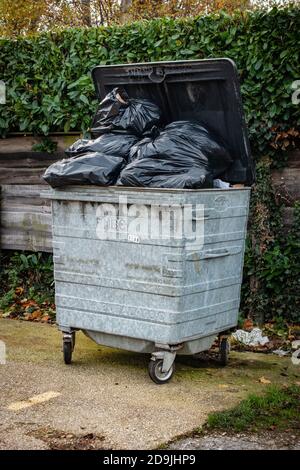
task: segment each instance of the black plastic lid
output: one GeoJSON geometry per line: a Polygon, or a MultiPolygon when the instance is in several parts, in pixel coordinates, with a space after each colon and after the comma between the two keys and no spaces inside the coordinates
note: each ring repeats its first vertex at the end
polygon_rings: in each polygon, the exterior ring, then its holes
{"type": "Polygon", "coordinates": [[[225,181],[250,185],[254,182],[254,170],[242,106],[239,82],[236,66],[232,60],[225,58],[217,59],[130,64],[97,66],[91,71],[97,95],[100,100],[115,87],[123,87],[131,98],[146,98],[156,103],[162,110],[164,124],[177,120],[196,120],[205,125],[221,137],[234,158],[234,163],[222,177],[225,181]]]}

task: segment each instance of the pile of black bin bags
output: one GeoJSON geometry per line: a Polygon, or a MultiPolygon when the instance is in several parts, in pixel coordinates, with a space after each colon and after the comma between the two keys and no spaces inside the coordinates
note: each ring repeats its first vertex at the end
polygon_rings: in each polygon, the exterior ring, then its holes
{"type": "Polygon", "coordinates": [[[159,129],[161,113],[157,105],[145,99],[130,99],[123,89],[115,88],[100,102],[91,130],[95,140],[80,139],[65,151],[68,158],[53,164],[47,169],[43,177],[52,187],[61,187],[77,184],[92,184],[102,186],[118,184],[116,185],[162,188],[207,188],[213,186],[213,180],[222,175],[232,162],[230,155],[219,139],[199,123],[191,121],[176,121],[166,125],[164,129],[159,129]]]}

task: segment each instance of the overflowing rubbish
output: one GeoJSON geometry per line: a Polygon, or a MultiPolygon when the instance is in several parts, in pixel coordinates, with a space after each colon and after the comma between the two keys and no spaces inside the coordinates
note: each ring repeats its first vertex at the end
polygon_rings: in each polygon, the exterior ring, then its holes
{"type": "Polygon", "coordinates": [[[105,155],[102,153],[94,152],[80,156],[56,162],[49,167],[47,169],[43,176],[46,182],[53,187],[60,187],[79,184],[91,184],[103,186],[116,184],[115,183],[122,168],[125,164],[125,160],[121,157],[105,155]]]}
{"type": "Polygon", "coordinates": [[[122,157],[127,160],[130,150],[135,143],[137,143],[138,139],[135,135],[125,134],[108,133],[104,134],[93,140],[83,139],[78,140],[65,150],[66,156],[73,157],[92,152],[98,152],[107,155],[122,157]]]}
{"type": "Polygon", "coordinates": [[[207,188],[213,186],[213,178],[222,174],[232,162],[230,155],[225,148],[208,129],[195,122],[189,121],[175,121],[165,127],[156,138],[145,138],[132,147],[129,158],[131,163],[125,167],[120,176],[117,184],[128,186],[141,186],[171,188],[207,188]]]}
{"type": "Polygon", "coordinates": [[[145,99],[133,99],[129,98],[126,92],[123,88],[114,88],[100,103],[94,119],[91,131],[93,135],[98,135],[106,132],[115,131],[131,133],[141,136],[143,133],[159,123],[161,115],[159,107],[154,103],[145,99]]]}
{"type": "Polygon", "coordinates": [[[206,128],[197,122],[189,121],[174,121],[166,126],[155,138],[147,138],[142,140],[132,148],[130,155],[131,160],[147,158],[166,158],[171,161],[184,160],[188,157],[197,164],[200,164],[210,170],[215,178],[221,175],[228,167],[232,163],[232,159],[229,153],[226,149],[223,144],[219,143],[217,137],[206,128]]]}
{"type": "Polygon", "coordinates": [[[252,331],[248,331],[242,330],[240,329],[235,331],[232,335],[233,338],[237,341],[245,345],[254,347],[258,346],[262,346],[266,345],[269,341],[268,337],[262,335],[262,330],[259,328],[253,328],[252,331]]]}
{"type": "Polygon", "coordinates": [[[188,158],[185,161],[165,158],[162,157],[158,159],[154,158],[146,158],[135,161],[125,167],[121,174],[117,184],[127,186],[151,187],[156,188],[206,188],[212,187],[212,176],[208,169],[188,158]]]}
{"type": "Polygon", "coordinates": [[[80,139],[64,151],[69,158],[55,163],[48,168],[43,177],[52,187],[60,187],[73,184],[117,185],[159,188],[182,188],[195,189],[216,187],[225,189],[231,185],[219,178],[232,163],[232,158],[225,145],[208,129],[196,121],[175,121],[167,125],[161,131],[158,127],[161,116],[160,110],[156,104],[144,99],[130,99],[123,88],[114,88],[100,103],[92,126],[92,135],[98,137],[93,139],[80,139]]]}

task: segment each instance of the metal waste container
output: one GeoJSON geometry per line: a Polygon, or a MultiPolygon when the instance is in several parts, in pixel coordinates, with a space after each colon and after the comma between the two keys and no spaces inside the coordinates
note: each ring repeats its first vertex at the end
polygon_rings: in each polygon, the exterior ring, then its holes
{"type": "Polygon", "coordinates": [[[162,108],[165,121],[196,119],[211,128],[224,139],[235,161],[224,176],[224,180],[239,186],[226,189],[210,189],[196,190],[82,186],[76,186],[49,190],[42,195],[52,200],[54,269],[58,326],[63,333],[64,362],[70,363],[75,342],[75,330],[81,330],[98,344],[150,354],[149,375],[157,383],[166,383],[173,375],[175,354],[195,354],[209,349],[218,335],[220,343],[220,359],[223,364],[227,363],[228,349],[227,335],[237,324],[243,268],[243,261],[251,184],[253,180],[253,167],[243,115],[237,75],[234,63],[228,59],[205,60],[135,64],[96,67],[92,73],[99,99],[116,86],[123,86],[131,97],[147,98],[155,102],[162,108]]]}

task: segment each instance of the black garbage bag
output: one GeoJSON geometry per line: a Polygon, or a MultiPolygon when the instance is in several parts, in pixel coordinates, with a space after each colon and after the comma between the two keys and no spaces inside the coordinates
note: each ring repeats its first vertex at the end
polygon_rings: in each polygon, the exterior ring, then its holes
{"type": "Polygon", "coordinates": [[[121,157],[105,155],[99,152],[95,152],[76,157],[66,159],[56,162],[49,167],[48,167],[43,176],[44,180],[53,187],[61,187],[78,184],[89,184],[103,186],[111,185],[115,184],[121,170],[126,163],[126,161],[121,157]]]}
{"type": "Polygon", "coordinates": [[[134,135],[126,134],[107,133],[107,134],[100,135],[97,139],[92,140],[82,139],[78,140],[65,150],[66,155],[70,157],[77,156],[87,153],[93,152],[97,152],[102,153],[106,155],[111,155],[123,157],[124,159],[128,158],[130,150],[134,144],[138,142],[138,137],[134,135]]]}
{"type": "Polygon", "coordinates": [[[213,180],[211,172],[200,164],[195,163],[192,159],[188,159],[184,162],[181,160],[172,160],[163,157],[159,158],[152,157],[139,160],[135,160],[124,168],[117,183],[118,185],[160,188],[187,188],[191,189],[212,187],[213,180]]]}
{"type": "Polygon", "coordinates": [[[212,187],[214,179],[225,171],[232,162],[230,155],[222,144],[218,142],[211,132],[196,122],[184,121],[176,121],[166,126],[164,130],[155,138],[145,138],[132,147],[129,158],[130,162],[122,171],[117,184],[129,186],[143,186],[169,188],[203,188],[212,187]]]}
{"type": "Polygon", "coordinates": [[[168,125],[155,138],[143,139],[133,146],[130,152],[129,161],[132,161],[136,159],[162,157],[176,161],[182,159],[183,163],[188,157],[193,159],[195,162],[199,162],[213,173],[213,177],[216,178],[226,171],[233,161],[232,157],[224,145],[217,136],[205,127],[198,123],[193,121],[175,121],[168,125]]]}
{"type": "Polygon", "coordinates": [[[151,101],[144,99],[130,99],[124,89],[120,88],[114,88],[100,103],[93,122],[91,130],[92,134],[96,136],[107,132],[114,131],[130,133],[140,136],[146,131],[159,123],[161,113],[159,107],[151,101]]]}

